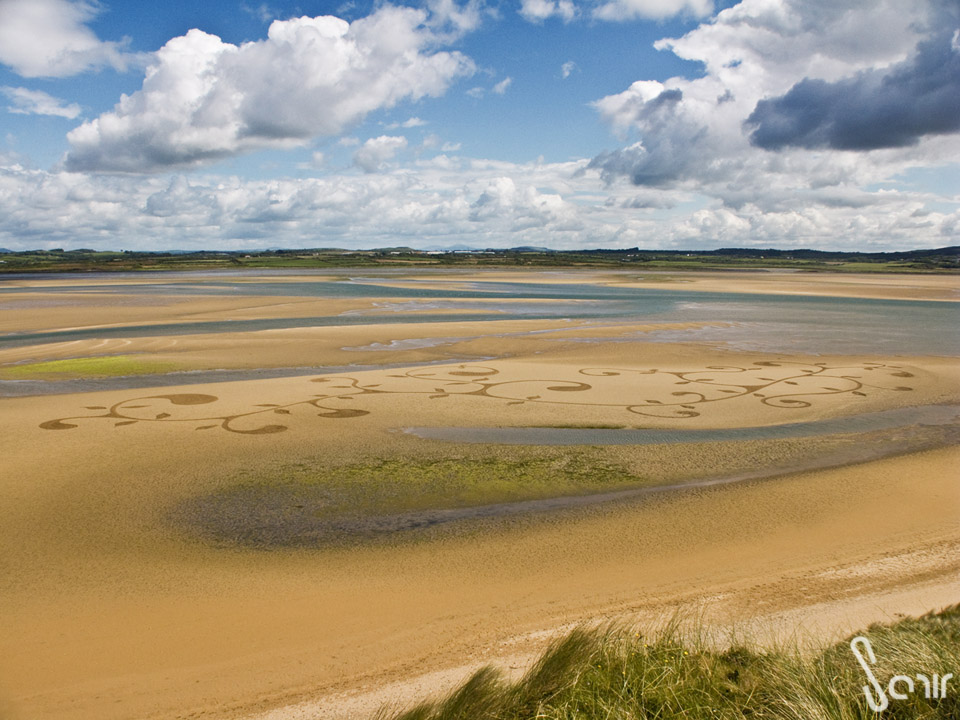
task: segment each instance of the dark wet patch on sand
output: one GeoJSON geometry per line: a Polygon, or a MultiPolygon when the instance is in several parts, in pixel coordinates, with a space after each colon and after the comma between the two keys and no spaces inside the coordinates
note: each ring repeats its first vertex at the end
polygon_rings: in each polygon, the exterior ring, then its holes
{"type": "MultiPolygon", "coordinates": [[[[422,540],[442,533],[501,527],[518,520],[563,516],[570,517],[579,512],[615,508],[670,493],[690,492],[748,481],[769,480],[794,473],[834,468],[947,446],[960,444],[960,422],[935,426],[919,425],[837,437],[837,441],[803,463],[773,464],[766,468],[727,474],[709,474],[680,482],[658,483],[610,466],[597,469],[598,483],[557,481],[558,491],[555,495],[499,502],[451,503],[391,510],[385,505],[364,507],[362,501],[351,506],[348,492],[325,483],[289,481],[235,485],[211,494],[189,499],[173,509],[168,518],[178,530],[193,538],[213,545],[262,549],[339,547],[386,541],[422,540]]],[[[381,498],[385,496],[382,480],[372,473],[367,479],[366,493],[381,498]]],[[[404,471],[415,475],[419,467],[414,461],[404,471]]],[[[558,478],[571,471],[557,468],[558,478]]],[[[573,468],[573,474],[582,473],[582,468],[573,468]]],[[[496,471],[510,471],[509,464],[496,471]]]]}

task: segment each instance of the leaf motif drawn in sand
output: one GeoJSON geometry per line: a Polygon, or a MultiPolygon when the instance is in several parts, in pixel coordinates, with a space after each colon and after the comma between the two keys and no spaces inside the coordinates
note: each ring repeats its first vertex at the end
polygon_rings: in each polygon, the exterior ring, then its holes
{"type": "Polygon", "coordinates": [[[332,396],[322,395],[285,405],[274,403],[260,403],[253,406],[258,409],[242,413],[216,416],[176,416],[170,412],[136,415],[135,410],[151,410],[153,404],[147,401],[160,401],[177,406],[190,406],[211,404],[219,400],[217,396],[202,394],[173,394],[139,397],[122,401],[108,408],[102,407],[105,412],[97,415],[79,416],[46,421],[39,426],[43,429],[54,430],[72,429],[79,426],[74,421],[90,419],[113,419],[115,427],[126,426],[141,423],[193,423],[196,430],[205,430],[219,427],[229,432],[250,435],[268,435],[286,431],[289,426],[272,423],[248,425],[247,419],[266,414],[273,415],[292,415],[291,406],[310,406],[320,410],[319,417],[340,419],[358,417],[369,414],[366,410],[329,407],[321,402],[332,396]]]}
{"type": "Polygon", "coordinates": [[[213,404],[220,398],[205,394],[175,394],[135,397],[107,407],[87,406],[88,410],[104,410],[100,414],[65,417],[44,422],[39,427],[49,430],[77,429],[79,420],[111,419],[116,427],[148,423],[188,423],[198,430],[219,428],[236,434],[267,435],[286,431],[290,425],[263,422],[267,417],[286,416],[285,423],[293,422],[296,408],[320,410],[315,416],[330,419],[352,419],[371,414],[372,410],[338,405],[377,395],[425,396],[430,399],[481,397],[507,405],[546,404],[601,408],[654,418],[681,420],[700,416],[714,404],[739,400],[784,410],[808,408],[820,397],[844,394],[858,398],[868,397],[867,389],[905,392],[913,389],[893,383],[893,379],[914,377],[900,367],[874,362],[830,367],[826,362],[806,363],[768,359],[743,366],[710,366],[696,370],[617,368],[581,368],[576,372],[579,377],[596,378],[592,383],[562,378],[502,379],[498,368],[479,365],[415,368],[402,373],[392,373],[368,384],[353,376],[313,377],[310,382],[328,386],[329,392],[312,394],[309,398],[284,404],[267,402],[252,404],[252,410],[233,414],[207,415],[177,414],[178,409],[213,404]],[[882,382],[885,373],[890,383],[882,382]]]}

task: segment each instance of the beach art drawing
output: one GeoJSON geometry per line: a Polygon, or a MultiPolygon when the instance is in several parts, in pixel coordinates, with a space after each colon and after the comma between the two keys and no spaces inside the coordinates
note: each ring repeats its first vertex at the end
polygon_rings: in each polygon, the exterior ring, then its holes
{"type": "Polygon", "coordinates": [[[761,360],[748,365],[714,365],[692,370],[584,367],[569,377],[560,372],[554,377],[516,377],[516,371],[504,373],[494,365],[459,364],[454,366],[417,368],[401,373],[367,373],[362,376],[332,375],[307,380],[324,391],[287,403],[262,402],[243,412],[219,415],[207,411],[219,401],[218,395],[181,393],[139,396],[107,406],[87,406],[83,408],[97,413],[68,416],[43,422],[39,427],[49,430],[69,430],[89,420],[110,421],[116,428],[141,423],[181,423],[199,430],[221,429],[229,432],[256,435],[279,433],[289,429],[294,410],[318,411],[311,414],[321,418],[339,420],[363,417],[374,411],[376,397],[387,395],[423,396],[431,401],[476,396],[510,407],[529,403],[604,408],[622,422],[637,422],[636,416],[680,421],[709,413],[717,404],[748,403],[789,411],[808,408],[827,397],[841,395],[864,399],[871,392],[907,392],[913,389],[901,383],[914,375],[900,366],[875,362],[847,365],[761,360]]]}

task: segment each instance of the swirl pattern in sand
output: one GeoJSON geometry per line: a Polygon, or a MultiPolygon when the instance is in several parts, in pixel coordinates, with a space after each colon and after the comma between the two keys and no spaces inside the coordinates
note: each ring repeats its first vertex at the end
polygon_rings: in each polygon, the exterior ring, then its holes
{"type": "Polygon", "coordinates": [[[316,416],[337,420],[356,418],[373,413],[372,396],[401,395],[437,400],[471,396],[502,403],[505,407],[529,404],[548,404],[609,409],[613,415],[682,420],[701,416],[719,404],[740,401],[788,411],[810,407],[828,396],[866,397],[871,391],[912,391],[900,382],[914,375],[900,366],[874,362],[832,366],[825,362],[810,363],[764,360],[747,365],[715,365],[692,370],[586,367],[576,370],[572,377],[506,377],[496,366],[467,364],[415,368],[402,373],[369,373],[360,378],[346,375],[321,376],[307,381],[324,387],[324,391],[294,402],[257,404],[247,411],[232,414],[196,413],[194,407],[214,405],[220,398],[207,394],[166,394],[130,398],[109,406],[86,406],[97,414],[71,416],[45,421],[39,427],[50,430],[75,429],[82,420],[108,420],[118,427],[142,423],[185,423],[200,431],[218,428],[230,432],[255,435],[273,434],[289,429],[294,408],[317,410],[316,416]]]}

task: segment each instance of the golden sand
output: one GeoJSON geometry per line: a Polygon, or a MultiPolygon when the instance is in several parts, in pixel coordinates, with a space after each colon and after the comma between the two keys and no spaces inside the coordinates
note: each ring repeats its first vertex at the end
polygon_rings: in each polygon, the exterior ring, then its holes
{"type": "Polygon", "coordinates": [[[44,331],[150,324],[267,318],[328,316],[351,310],[372,308],[372,303],[345,300],[287,297],[246,297],[212,298],[208,296],[142,295],[113,294],[45,293],[9,293],[0,298],[0,332],[44,331]]]}
{"type": "MultiPolygon", "coordinates": [[[[646,330],[642,324],[585,328],[560,321],[499,321],[421,325],[407,324],[81,342],[4,350],[0,363],[135,351],[197,368],[346,364],[366,355],[417,366],[338,374],[2,399],[0,421],[4,460],[0,488],[0,708],[12,718],[120,719],[200,716],[239,718],[286,707],[271,717],[341,717],[420,690],[442,690],[485,659],[521,663],[559,630],[585,619],[648,619],[680,606],[702,608],[711,623],[741,622],[786,631],[799,628],[825,638],[895,614],[923,612],[960,599],[960,491],[957,447],[944,447],[853,465],[789,474],[775,479],[654,495],[639,500],[344,547],[255,547],[204,542],[171,520],[174,509],[245,482],[268,482],[302,469],[392,459],[550,456],[550,449],[487,448],[423,440],[398,431],[407,426],[532,426],[570,424],[703,429],[796,423],[901,407],[960,402],[960,367],[950,358],[808,357],[725,351],[691,344],[580,343],[580,335],[614,338],[646,330]],[[343,349],[421,337],[457,339],[446,346],[385,351],[343,349]]],[[[593,449],[594,456],[664,481],[681,481],[764,468],[801,467],[804,459],[856,444],[858,439],[816,439],[593,449]]],[[[227,303],[139,306],[130,311],[172,320],[196,313],[269,313],[275,298],[233,298],[227,303]]],[[[46,328],[78,321],[49,307],[46,328]]],[[[90,314],[90,324],[108,319],[109,307],[90,314]]],[[[342,310],[321,303],[310,312],[342,310]]]]}
{"type": "Polygon", "coordinates": [[[613,286],[693,291],[783,295],[799,295],[909,300],[960,301],[960,282],[955,274],[865,274],[766,270],[752,271],[647,271],[640,268],[634,271],[622,270],[544,270],[539,272],[526,270],[483,270],[467,278],[454,275],[431,282],[420,277],[406,279],[399,277],[383,283],[388,287],[446,289],[464,289],[468,284],[514,282],[529,284],[561,284],[574,285],[586,282],[613,286]]]}

